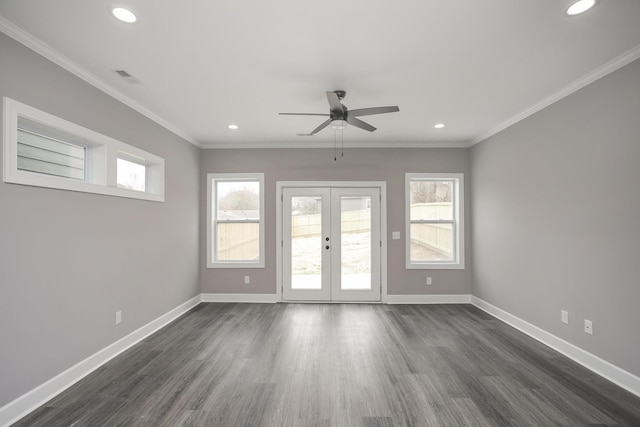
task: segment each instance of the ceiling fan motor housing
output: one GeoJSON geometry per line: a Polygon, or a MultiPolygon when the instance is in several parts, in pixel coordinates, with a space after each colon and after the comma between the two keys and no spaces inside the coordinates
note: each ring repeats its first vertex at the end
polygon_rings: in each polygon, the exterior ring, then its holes
{"type": "Polygon", "coordinates": [[[344,120],[346,121],[348,113],[348,111],[347,107],[343,105],[343,109],[341,110],[332,110],[330,113],[330,117],[331,121],[336,120],[344,120]]]}

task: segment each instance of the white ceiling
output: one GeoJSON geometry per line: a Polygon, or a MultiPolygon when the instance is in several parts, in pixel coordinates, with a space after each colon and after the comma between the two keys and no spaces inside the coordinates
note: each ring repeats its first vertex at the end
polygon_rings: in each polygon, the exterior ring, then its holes
{"type": "Polygon", "coordinates": [[[600,0],[594,9],[574,18],[564,14],[570,0],[348,0],[305,1],[301,0],[201,0],[179,1],[119,0],[0,0],[0,29],[199,146],[204,147],[332,146],[335,132],[329,127],[312,137],[297,136],[311,131],[325,119],[321,117],[278,116],[279,112],[329,112],[325,92],[340,89],[348,91],[343,103],[351,109],[398,104],[401,112],[361,118],[379,128],[373,134],[350,126],[344,132],[345,146],[469,146],[630,61],[640,57],[640,0],[600,0]],[[134,10],[139,22],[129,25],[113,19],[108,10],[117,4],[134,10]],[[126,82],[113,71],[124,69],[140,83],[126,82]],[[241,127],[235,132],[226,127],[232,122],[241,127]],[[439,121],[447,125],[442,130],[432,128],[439,121]]]}

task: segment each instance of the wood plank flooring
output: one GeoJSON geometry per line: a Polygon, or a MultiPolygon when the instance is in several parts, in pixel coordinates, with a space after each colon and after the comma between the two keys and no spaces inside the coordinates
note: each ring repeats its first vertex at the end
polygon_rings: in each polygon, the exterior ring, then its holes
{"type": "Polygon", "coordinates": [[[23,426],[435,426],[640,426],[640,399],[596,375],[554,351],[470,305],[253,304],[223,304],[205,303],[125,352],[14,425],[23,426]]]}

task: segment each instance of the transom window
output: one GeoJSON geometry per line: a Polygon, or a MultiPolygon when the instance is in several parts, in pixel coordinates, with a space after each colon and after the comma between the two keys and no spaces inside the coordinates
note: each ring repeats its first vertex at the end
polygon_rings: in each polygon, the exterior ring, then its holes
{"type": "Polygon", "coordinates": [[[464,269],[463,205],[463,174],[406,174],[406,267],[414,269],[464,269]]]}
{"type": "Polygon", "coordinates": [[[147,174],[146,172],[147,168],[143,160],[135,161],[126,159],[118,155],[117,162],[117,187],[144,192],[146,191],[147,184],[146,180],[147,174]]]}
{"type": "Polygon", "coordinates": [[[25,129],[24,121],[19,120],[17,133],[18,137],[17,142],[17,170],[28,171],[80,180],[85,180],[85,147],[72,144],[39,134],[29,130],[25,129]]]}
{"type": "Polygon", "coordinates": [[[140,149],[8,98],[3,98],[3,182],[27,185],[164,202],[164,159],[140,149]]]}
{"type": "Polygon", "coordinates": [[[208,174],[208,268],[259,268],[264,267],[264,225],[263,221],[264,203],[263,187],[264,183],[264,174],[256,173],[252,174],[208,174]]]}

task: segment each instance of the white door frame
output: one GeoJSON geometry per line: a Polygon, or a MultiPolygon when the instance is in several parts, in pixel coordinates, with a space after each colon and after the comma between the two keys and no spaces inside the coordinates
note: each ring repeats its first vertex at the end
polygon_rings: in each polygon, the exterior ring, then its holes
{"type": "Polygon", "coordinates": [[[288,187],[296,187],[300,188],[309,187],[358,188],[358,187],[369,188],[379,188],[381,197],[380,206],[380,236],[382,244],[380,265],[381,303],[387,303],[387,214],[386,191],[386,181],[277,181],[276,186],[276,287],[276,302],[282,302],[283,274],[282,261],[283,263],[283,243],[282,216],[283,188],[288,187]]]}

